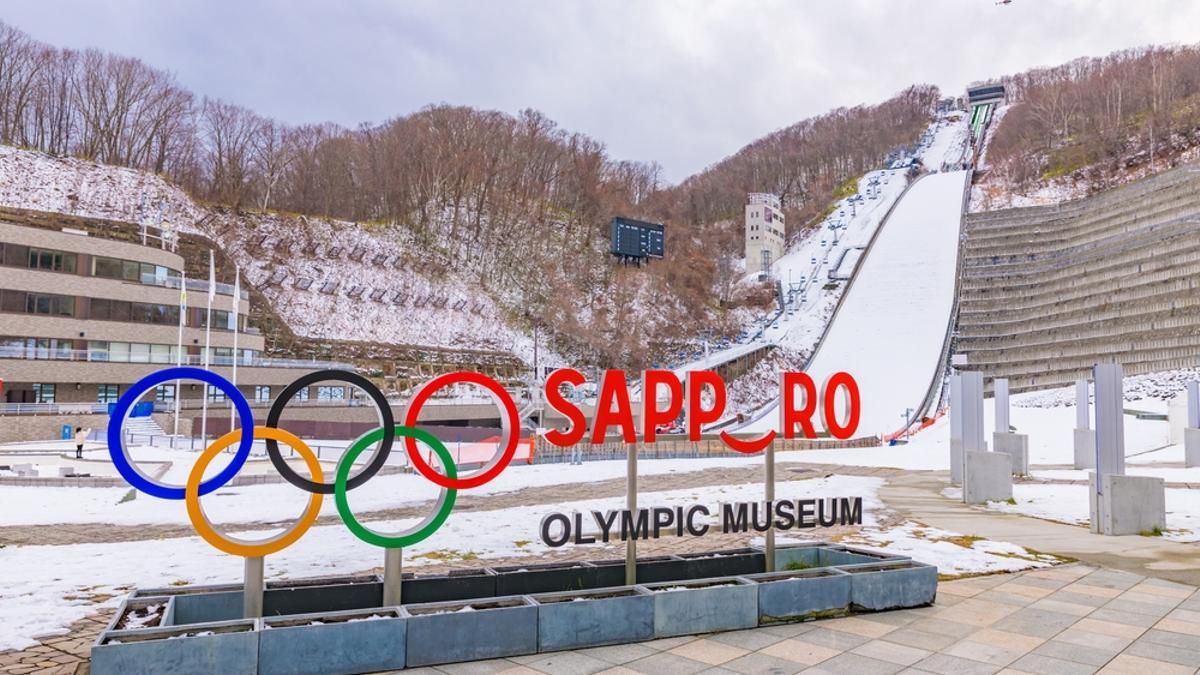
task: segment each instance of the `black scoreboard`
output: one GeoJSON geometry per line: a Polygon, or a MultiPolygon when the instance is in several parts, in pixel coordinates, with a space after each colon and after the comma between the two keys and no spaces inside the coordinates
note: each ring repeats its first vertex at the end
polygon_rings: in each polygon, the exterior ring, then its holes
{"type": "Polygon", "coordinates": [[[652,223],[621,217],[614,217],[611,224],[611,251],[612,255],[628,258],[640,259],[647,258],[662,258],[664,254],[664,225],[660,223],[652,223]]]}

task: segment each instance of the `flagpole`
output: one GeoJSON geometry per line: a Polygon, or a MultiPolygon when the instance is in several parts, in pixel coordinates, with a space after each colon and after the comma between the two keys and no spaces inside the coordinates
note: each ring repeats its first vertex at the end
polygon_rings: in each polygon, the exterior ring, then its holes
{"type": "MultiPolygon", "coordinates": [[[[183,367],[183,354],[182,350],[183,332],[186,321],[187,302],[186,297],[186,270],[181,272],[180,285],[180,303],[177,345],[177,367],[183,367]]],[[[177,379],[175,383],[174,400],[175,407],[173,436],[172,441],[172,448],[174,448],[174,437],[179,435],[179,423],[182,393],[181,388],[181,380],[177,379]]]]}
{"type": "MultiPolygon", "coordinates": [[[[212,304],[215,294],[215,265],[213,252],[210,248],[210,264],[209,287],[207,296],[205,330],[205,342],[202,363],[205,370],[210,370],[210,344],[211,336],[212,304]]],[[[201,431],[202,445],[207,445],[207,385],[202,394],[202,424],[201,431]]]]}
{"type": "MultiPolygon", "coordinates": [[[[232,374],[232,383],[235,390],[237,387],[237,374],[239,357],[238,342],[238,335],[240,292],[240,268],[235,267],[235,281],[232,304],[233,314],[233,351],[232,374]]],[[[232,399],[230,405],[230,431],[233,432],[235,425],[235,408],[232,399]]]]}

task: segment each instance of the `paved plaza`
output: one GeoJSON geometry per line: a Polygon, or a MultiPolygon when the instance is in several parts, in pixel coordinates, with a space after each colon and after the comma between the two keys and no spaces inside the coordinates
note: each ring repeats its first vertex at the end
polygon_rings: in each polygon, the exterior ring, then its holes
{"type": "Polygon", "coordinates": [[[1176,674],[1195,673],[1200,665],[1200,599],[1196,587],[1073,563],[1050,569],[941,582],[937,602],[929,607],[650,642],[403,671],[407,673],[610,674],[773,673],[838,673],[852,675],[924,673],[976,675],[1031,673],[1058,675],[1100,673],[1176,674]]]}

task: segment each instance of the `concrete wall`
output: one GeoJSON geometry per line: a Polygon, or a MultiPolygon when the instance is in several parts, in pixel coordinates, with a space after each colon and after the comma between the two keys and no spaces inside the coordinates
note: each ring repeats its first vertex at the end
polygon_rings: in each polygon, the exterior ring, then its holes
{"type": "Polygon", "coordinates": [[[78,426],[100,432],[106,428],[108,415],[82,414],[71,415],[40,415],[0,416],[0,443],[29,440],[50,440],[60,438],[62,425],[78,426]]]}
{"type": "Polygon", "coordinates": [[[971,214],[966,218],[956,352],[967,355],[966,369],[982,370],[988,378],[1008,377],[1013,391],[1069,385],[1097,362],[1115,359],[1124,365],[1126,375],[1195,365],[1200,348],[1200,216],[1200,174],[1186,166],[1091,197],[1060,205],[971,214]]]}

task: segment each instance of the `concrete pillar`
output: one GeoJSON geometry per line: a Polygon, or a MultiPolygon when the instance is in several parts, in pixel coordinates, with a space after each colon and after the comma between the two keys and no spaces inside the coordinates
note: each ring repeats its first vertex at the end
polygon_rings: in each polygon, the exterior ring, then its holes
{"type": "Polygon", "coordinates": [[[1092,532],[1108,535],[1128,535],[1165,528],[1165,502],[1164,481],[1160,478],[1137,476],[1125,476],[1122,369],[1119,364],[1097,364],[1093,370],[1095,385],[1095,471],[1090,473],[1090,522],[1092,532]]]}
{"type": "Polygon", "coordinates": [[[963,502],[970,504],[983,504],[990,501],[1006,501],[1012,498],[1012,465],[1010,455],[1002,452],[966,451],[964,457],[965,476],[963,486],[963,502]]]}
{"type": "Polygon", "coordinates": [[[962,448],[964,407],[963,402],[962,375],[953,373],[950,377],[950,453],[951,483],[960,485],[962,481],[962,448]]]}
{"type": "Polygon", "coordinates": [[[1074,432],[1074,469],[1080,469],[1095,468],[1095,438],[1090,426],[1090,402],[1088,382],[1084,379],[1076,380],[1076,422],[1074,432]]]}
{"type": "Polygon", "coordinates": [[[1191,467],[1200,466],[1200,382],[1192,381],[1187,384],[1187,426],[1184,431],[1185,467],[1191,467]]]}
{"type": "Polygon", "coordinates": [[[1097,475],[1124,475],[1125,471],[1123,422],[1124,411],[1123,388],[1123,372],[1120,364],[1109,363],[1094,365],[1095,398],[1096,454],[1095,464],[1097,475]]]}
{"type": "Polygon", "coordinates": [[[962,373],[963,401],[964,405],[963,426],[963,452],[980,451],[986,451],[987,447],[984,438],[983,391],[983,377],[981,372],[977,371],[962,373]]]}
{"type": "Polygon", "coordinates": [[[1011,429],[1010,418],[1009,389],[1009,381],[1005,378],[997,378],[993,380],[995,413],[995,432],[1009,433],[1011,429]]]}

